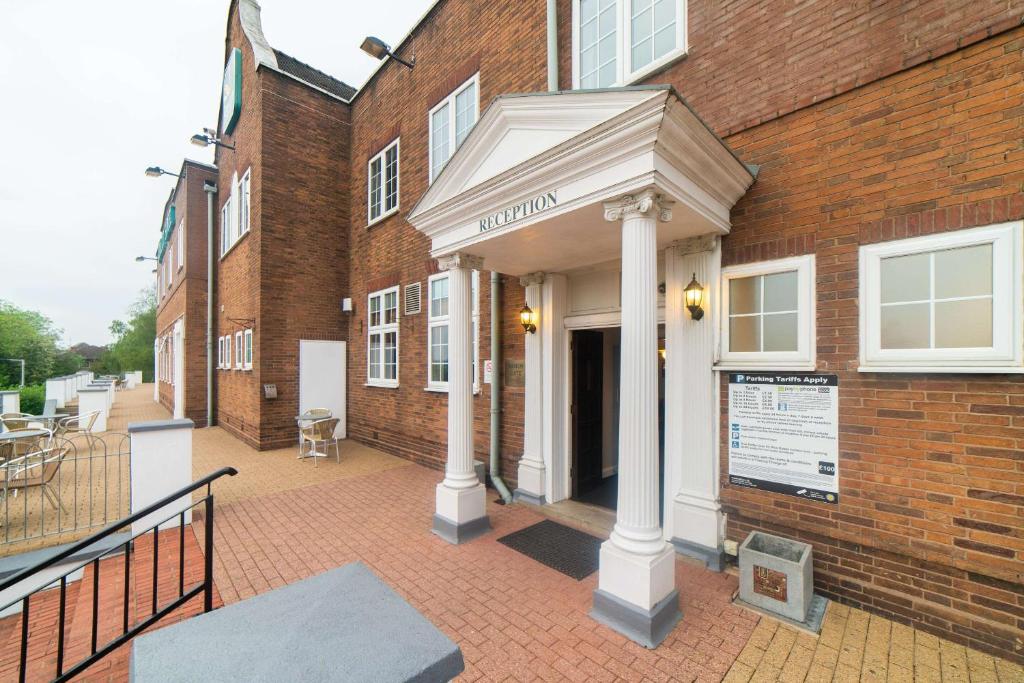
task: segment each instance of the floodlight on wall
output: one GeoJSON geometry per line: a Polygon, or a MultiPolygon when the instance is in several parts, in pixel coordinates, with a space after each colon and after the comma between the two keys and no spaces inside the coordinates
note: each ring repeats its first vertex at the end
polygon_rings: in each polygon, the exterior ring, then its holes
{"type": "Polygon", "coordinates": [[[145,175],[149,177],[159,177],[165,175],[176,177],[180,177],[179,175],[165,170],[160,167],[156,166],[146,167],[145,175]]]}
{"type": "Polygon", "coordinates": [[[153,261],[157,261],[159,260],[153,257],[148,257],[140,255],[135,258],[135,261],[140,263],[149,260],[153,261]]]}
{"type": "Polygon", "coordinates": [[[195,134],[190,138],[190,142],[194,145],[201,147],[206,147],[212,144],[219,147],[234,150],[234,146],[230,144],[222,142],[214,133],[211,129],[204,129],[204,133],[195,134]]]}
{"type": "Polygon", "coordinates": [[[414,68],[415,62],[415,57],[410,61],[406,61],[394,54],[389,46],[377,37],[371,36],[367,36],[360,46],[360,49],[369,55],[379,60],[389,57],[410,69],[414,68]]]}

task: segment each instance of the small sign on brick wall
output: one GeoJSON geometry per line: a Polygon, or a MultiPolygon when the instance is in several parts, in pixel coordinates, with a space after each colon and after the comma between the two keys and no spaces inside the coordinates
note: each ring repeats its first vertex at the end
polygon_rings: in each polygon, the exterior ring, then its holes
{"type": "Polygon", "coordinates": [[[504,385],[510,387],[523,387],[525,384],[525,362],[521,360],[506,360],[504,364],[504,385]]]}

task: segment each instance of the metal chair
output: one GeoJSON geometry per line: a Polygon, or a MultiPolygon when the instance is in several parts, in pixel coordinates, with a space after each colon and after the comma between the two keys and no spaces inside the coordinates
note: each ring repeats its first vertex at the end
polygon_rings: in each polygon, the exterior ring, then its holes
{"type": "Polygon", "coordinates": [[[56,435],[61,438],[70,439],[79,434],[84,435],[91,452],[93,444],[96,438],[92,431],[94,425],[99,415],[99,411],[94,411],[87,413],[61,419],[57,424],[56,435]]]}
{"type": "Polygon", "coordinates": [[[59,507],[65,513],[69,512],[60,499],[59,490],[54,491],[51,482],[70,451],[70,446],[66,444],[61,446],[52,446],[23,456],[7,462],[2,465],[5,472],[3,490],[5,497],[12,489],[16,495],[19,490],[27,491],[33,488],[39,488],[42,494],[55,508],[59,507]]]}
{"type": "Polygon", "coordinates": [[[13,431],[19,429],[26,429],[34,416],[27,413],[16,413],[12,412],[0,415],[0,419],[7,431],[13,431]]]}
{"type": "Polygon", "coordinates": [[[304,454],[304,449],[306,445],[306,441],[303,435],[303,429],[319,419],[331,418],[331,410],[323,408],[311,408],[302,415],[310,419],[300,421],[299,425],[300,433],[300,440],[299,459],[306,457],[304,454]]]}
{"type": "Polygon", "coordinates": [[[326,458],[329,454],[329,446],[334,445],[337,463],[340,463],[340,448],[339,441],[335,436],[335,430],[340,421],[337,417],[315,421],[304,427],[301,432],[304,442],[309,442],[311,450],[310,454],[304,457],[312,457],[315,467],[320,456],[317,450],[318,446],[322,445],[324,449],[323,453],[326,458]]]}

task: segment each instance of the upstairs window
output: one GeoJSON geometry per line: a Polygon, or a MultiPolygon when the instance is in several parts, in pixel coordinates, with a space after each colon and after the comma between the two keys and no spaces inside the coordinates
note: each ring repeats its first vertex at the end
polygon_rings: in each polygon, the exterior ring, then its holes
{"type": "Polygon", "coordinates": [[[475,74],[440,102],[430,111],[428,124],[429,134],[429,181],[433,181],[456,150],[462,143],[476,122],[479,114],[478,92],[479,88],[479,74],[475,74]]]}
{"type": "Polygon", "coordinates": [[[244,357],[244,345],[243,332],[240,331],[235,333],[235,369],[243,369],[244,357]]]}
{"type": "Polygon", "coordinates": [[[244,344],[243,369],[247,370],[251,370],[253,366],[253,333],[252,329],[246,329],[244,332],[244,344]]]}
{"type": "Polygon", "coordinates": [[[239,184],[238,196],[239,200],[238,235],[239,238],[250,230],[250,185],[251,173],[248,169],[244,174],[239,184]]]}
{"type": "Polygon", "coordinates": [[[368,334],[367,383],[371,385],[394,387],[398,385],[399,316],[398,309],[399,289],[397,286],[370,294],[368,301],[368,334]]]}
{"type": "Polygon", "coordinates": [[[591,89],[627,85],[686,53],[686,0],[573,0],[573,83],[576,88],[591,89]]]}
{"type": "Polygon", "coordinates": [[[233,244],[231,222],[232,213],[231,209],[232,203],[232,199],[229,195],[222,208],[221,213],[221,223],[220,227],[221,247],[220,252],[222,256],[226,254],[233,244]]]}
{"type": "Polygon", "coordinates": [[[722,272],[722,316],[720,365],[740,369],[776,368],[781,369],[814,369],[814,256],[797,257],[724,268],[722,272]]]}
{"type": "Polygon", "coordinates": [[[397,139],[371,159],[368,166],[368,222],[372,224],[396,212],[399,206],[399,140],[397,139]]]}
{"type": "Polygon", "coordinates": [[[223,338],[224,342],[224,369],[231,369],[231,352],[232,346],[231,341],[231,337],[232,336],[228,335],[223,338]]]}
{"type": "Polygon", "coordinates": [[[865,246],[860,251],[861,370],[987,372],[1021,367],[1021,221],[865,246]]]}
{"type": "Polygon", "coordinates": [[[179,225],[176,239],[177,269],[180,270],[184,267],[184,244],[185,222],[184,219],[179,225]]]}

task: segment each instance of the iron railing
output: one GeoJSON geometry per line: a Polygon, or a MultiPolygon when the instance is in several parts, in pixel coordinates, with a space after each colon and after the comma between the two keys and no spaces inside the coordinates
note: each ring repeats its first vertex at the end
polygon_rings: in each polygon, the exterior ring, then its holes
{"type": "MultiPolygon", "coordinates": [[[[39,440],[28,456],[12,458],[0,465],[0,543],[5,545],[43,537],[77,535],[112,523],[130,513],[130,441],[128,435],[111,432],[100,435],[84,434],[69,438],[57,437],[39,440]],[[54,464],[55,470],[46,482],[32,487],[18,487],[19,479],[43,477],[49,463],[38,452],[47,452],[52,447],[56,453],[68,449],[54,464]]],[[[0,555],[9,553],[0,546],[0,555]]]]}
{"type": "MultiPolygon", "coordinates": [[[[225,475],[234,476],[238,471],[232,467],[224,467],[130,515],[33,566],[0,581],[0,592],[10,589],[80,553],[88,551],[89,547],[174,502],[205,486],[205,495],[182,509],[132,535],[128,540],[76,565],[52,581],[7,604],[0,611],[5,611],[21,602],[21,625],[18,681],[25,682],[28,662],[30,611],[33,596],[59,583],[57,646],[54,681],[69,680],[199,594],[203,594],[203,613],[213,610],[213,571],[214,499],[211,483],[225,475]],[[92,605],[89,656],[65,668],[68,576],[92,564],[92,605]],[[101,646],[98,642],[100,575],[100,562],[104,557],[121,552],[125,553],[121,633],[101,646]],[[153,544],[151,614],[131,625],[130,604],[133,595],[131,561],[134,543],[137,538],[152,531],[153,544]],[[178,517],[179,551],[178,597],[163,606],[159,606],[158,595],[160,526],[178,517]],[[185,538],[187,512],[203,505],[204,541],[204,564],[202,581],[186,590],[185,583],[185,538]]],[[[53,636],[44,631],[40,636],[48,640],[53,636]]]]}

